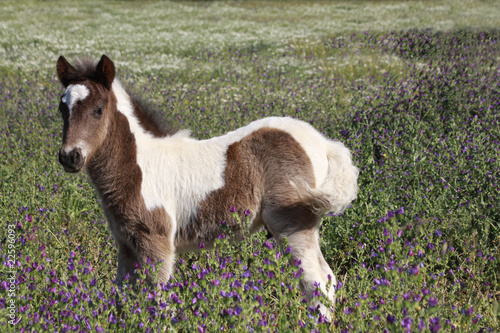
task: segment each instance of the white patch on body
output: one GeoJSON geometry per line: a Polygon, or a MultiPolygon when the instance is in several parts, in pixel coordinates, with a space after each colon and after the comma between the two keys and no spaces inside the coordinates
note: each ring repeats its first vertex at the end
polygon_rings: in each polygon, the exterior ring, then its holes
{"type": "Polygon", "coordinates": [[[90,93],[89,89],[85,85],[79,84],[74,85],[70,84],[67,88],[61,100],[68,106],[69,112],[69,119],[71,120],[73,112],[73,108],[75,104],[79,101],[83,101],[90,93]]]}
{"type": "Polygon", "coordinates": [[[335,185],[331,177],[338,174],[337,166],[332,166],[332,151],[336,151],[347,158],[351,166],[347,166],[357,175],[357,170],[350,161],[350,153],[341,143],[329,140],[319,133],[309,124],[292,118],[272,117],[261,119],[253,122],[246,126],[221,136],[205,140],[197,140],[189,137],[189,131],[181,131],[171,136],[160,138],[156,138],[141,127],[138,120],[135,116],[130,98],[119,82],[115,80],[112,86],[113,91],[117,99],[117,110],[127,117],[131,132],[135,135],[137,150],[137,161],[142,173],[141,193],[148,210],[163,207],[171,218],[176,231],[187,226],[198,213],[199,205],[211,192],[224,186],[224,173],[226,166],[226,152],[229,145],[242,139],[256,130],[266,127],[279,129],[289,133],[302,147],[312,162],[316,184],[316,189],[322,194],[331,196],[331,191],[337,190],[327,188],[323,185],[335,185]]]}

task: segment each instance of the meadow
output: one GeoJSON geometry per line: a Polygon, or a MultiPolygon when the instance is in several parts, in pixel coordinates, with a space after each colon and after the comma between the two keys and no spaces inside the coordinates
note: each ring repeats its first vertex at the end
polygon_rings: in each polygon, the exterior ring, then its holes
{"type": "MultiPolygon", "coordinates": [[[[271,2],[139,2],[0,2],[0,257],[0,332],[172,331],[187,332],[241,331],[258,332],[495,332],[500,330],[500,209],[500,4],[492,1],[271,2]],[[63,123],[57,110],[62,89],[55,76],[55,64],[60,53],[72,59],[83,54],[97,58],[105,52],[116,63],[121,81],[157,108],[162,118],[178,128],[191,128],[194,137],[204,139],[230,131],[265,116],[289,116],[307,121],[328,137],[344,142],[360,170],[358,197],[341,216],[325,216],[321,228],[321,249],[338,279],[332,324],[311,308],[297,288],[301,269],[288,261],[290,248],[279,245],[263,231],[247,236],[241,244],[229,244],[230,234],[222,234],[217,242],[224,246],[178,256],[174,275],[168,284],[151,288],[141,280],[138,288],[113,284],[118,254],[96,195],[85,174],[67,175],[57,161],[63,123]]],[[[152,264],[137,268],[141,274],[157,269],[152,264]]]]}

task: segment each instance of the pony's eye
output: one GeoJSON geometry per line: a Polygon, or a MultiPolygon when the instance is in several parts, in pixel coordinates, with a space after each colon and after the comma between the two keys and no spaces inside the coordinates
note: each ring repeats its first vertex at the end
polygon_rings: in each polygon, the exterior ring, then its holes
{"type": "Polygon", "coordinates": [[[101,117],[103,113],[103,109],[105,108],[101,107],[98,107],[94,112],[94,116],[97,118],[101,118],[101,117]]]}

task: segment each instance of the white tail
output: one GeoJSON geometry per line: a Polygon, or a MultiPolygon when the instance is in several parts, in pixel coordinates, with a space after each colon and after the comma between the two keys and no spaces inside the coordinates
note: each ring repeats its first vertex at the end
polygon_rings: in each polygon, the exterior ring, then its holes
{"type": "Polygon", "coordinates": [[[358,168],[354,166],[351,159],[350,152],[342,143],[330,140],[327,152],[328,167],[328,171],[323,183],[316,188],[311,188],[307,183],[290,181],[290,183],[296,190],[299,196],[301,202],[308,202],[317,214],[323,214],[331,212],[338,214],[344,211],[357,196],[358,189],[357,180],[359,173],[358,168]]]}

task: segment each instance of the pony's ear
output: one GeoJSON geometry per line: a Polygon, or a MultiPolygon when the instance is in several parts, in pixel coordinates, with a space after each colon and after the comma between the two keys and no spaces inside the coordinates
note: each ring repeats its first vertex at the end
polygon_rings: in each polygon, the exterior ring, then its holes
{"type": "Polygon", "coordinates": [[[97,65],[96,70],[98,77],[101,83],[108,89],[110,89],[115,76],[115,68],[113,63],[106,55],[102,55],[101,59],[97,65]]]}
{"type": "Polygon", "coordinates": [[[67,87],[71,81],[71,80],[75,75],[77,71],[65,58],[64,56],[60,56],[57,62],[56,69],[59,80],[63,85],[65,87],[67,87]]]}

